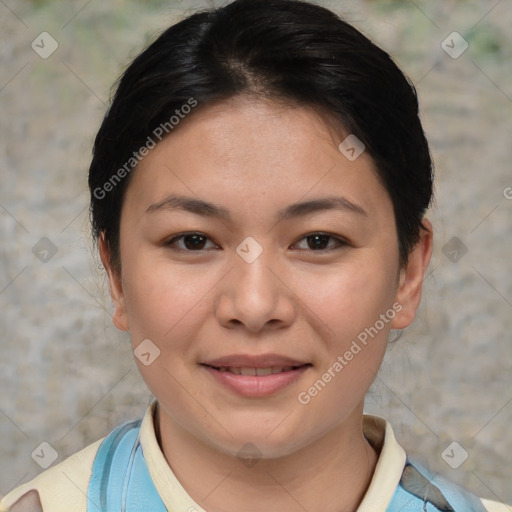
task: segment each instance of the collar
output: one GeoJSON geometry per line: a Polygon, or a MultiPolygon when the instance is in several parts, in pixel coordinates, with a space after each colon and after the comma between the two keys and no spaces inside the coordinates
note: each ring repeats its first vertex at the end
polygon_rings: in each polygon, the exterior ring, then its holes
{"type": "MultiPolygon", "coordinates": [[[[363,433],[369,442],[379,455],[378,461],[369,488],[356,512],[385,512],[398,485],[403,472],[406,460],[406,453],[396,440],[391,425],[379,416],[363,415],[363,433]]],[[[140,432],[140,439],[143,451],[151,477],[162,500],[168,510],[192,510],[196,512],[207,512],[190,497],[175,476],[165,458],[157,441],[154,427],[153,418],[157,401],[155,400],[148,408],[142,421],[140,432]]]]}
{"type": "Polygon", "coordinates": [[[369,487],[360,505],[356,512],[385,512],[387,509],[402,476],[406,460],[406,454],[404,450],[398,443],[395,438],[391,425],[382,418],[375,416],[363,415],[363,433],[368,441],[379,455],[376,467],[369,487]]]}

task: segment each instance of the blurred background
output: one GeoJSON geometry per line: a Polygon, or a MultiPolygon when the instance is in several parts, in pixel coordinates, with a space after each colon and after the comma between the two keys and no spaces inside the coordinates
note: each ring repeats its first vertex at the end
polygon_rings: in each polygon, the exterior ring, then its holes
{"type": "MultiPolygon", "coordinates": [[[[113,328],[108,287],[89,233],[87,175],[93,139],[107,108],[112,84],[130,61],[163,30],[196,9],[222,5],[220,1],[181,1],[83,0],[57,1],[0,0],[0,234],[1,238],[0,269],[1,351],[0,372],[0,495],[104,435],[121,422],[142,416],[152,397],[136,371],[127,335],[113,328]],[[37,460],[43,442],[51,445],[46,460],[37,460]]],[[[422,118],[436,166],[436,203],[429,214],[436,232],[435,247],[417,320],[389,349],[383,367],[367,398],[366,411],[389,419],[401,444],[428,466],[482,496],[512,503],[512,446],[512,272],[512,0],[316,1],[340,14],[389,52],[418,88],[422,118]]]]}

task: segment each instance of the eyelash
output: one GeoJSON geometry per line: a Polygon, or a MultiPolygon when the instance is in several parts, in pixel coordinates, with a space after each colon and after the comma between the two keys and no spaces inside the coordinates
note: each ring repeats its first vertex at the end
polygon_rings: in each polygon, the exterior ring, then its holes
{"type": "MultiPolygon", "coordinates": [[[[315,250],[313,249],[298,249],[318,253],[324,253],[350,245],[347,241],[341,238],[325,232],[312,232],[303,236],[299,241],[301,241],[314,236],[323,236],[336,241],[338,243],[333,247],[315,250]]],[[[200,249],[196,251],[180,248],[176,248],[173,244],[187,236],[197,235],[210,240],[206,235],[200,232],[185,232],[171,238],[164,243],[164,246],[176,252],[195,252],[199,253],[209,249],[200,249]]]]}

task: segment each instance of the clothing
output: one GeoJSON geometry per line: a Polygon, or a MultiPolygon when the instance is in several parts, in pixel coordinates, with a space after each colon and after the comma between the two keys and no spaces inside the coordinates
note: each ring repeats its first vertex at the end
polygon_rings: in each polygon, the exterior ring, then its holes
{"type": "MultiPolygon", "coordinates": [[[[91,445],[41,474],[33,480],[10,492],[0,503],[0,512],[6,511],[30,490],[37,489],[43,512],[121,512],[124,503],[126,512],[207,512],[188,495],[169,467],[156,439],[153,420],[156,401],[151,404],[142,420],[126,423],[118,427],[105,438],[91,445]]],[[[435,512],[440,510],[460,512],[512,512],[512,507],[478,498],[437,476],[429,473],[426,469],[407,459],[405,452],[396,441],[391,426],[381,418],[365,415],[363,422],[364,435],[380,455],[372,481],[357,512],[435,512]]],[[[33,494],[27,499],[35,499],[33,494]]]]}

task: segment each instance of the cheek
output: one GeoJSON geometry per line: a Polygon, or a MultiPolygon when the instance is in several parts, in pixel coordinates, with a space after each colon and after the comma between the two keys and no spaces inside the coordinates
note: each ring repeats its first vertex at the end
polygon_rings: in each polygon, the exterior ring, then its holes
{"type": "MultiPolygon", "coordinates": [[[[394,296],[393,272],[386,273],[377,264],[370,272],[369,267],[333,274],[326,284],[309,291],[310,297],[306,300],[321,319],[324,331],[329,333],[324,339],[323,347],[318,346],[319,356],[317,371],[311,380],[301,390],[302,394],[297,398],[308,413],[306,423],[311,418],[321,417],[324,421],[323,428],[327,430],[345,420],[348,414],[363,401],[368,389],[377,374],[386,350],[391,321],[395,313],[393,308],[394,296]]],[[[316,428],[312,418],[310,428],[316,428]]]]}
{"type": "Polygon", "coordinates": [[[188,368],[193,361],[195,332],[201,325],[200,318],[207,314],[207,291],[213,287],[214,283],[209,284],[207,280],[212,279],[199,272],[193,273],[176,265],[170,266],[168,262],[156,260],[140,252],[132,258],[127,257],[124,267],[126,274],[124,285],[126,308],[130,323],[130,332],[132,347],[136,357],[138,345],[148,338],[158,349],[158,356],[148,365],[135,357],[136,364],[147,386],[154,395],[165,402],[172,396],[172,410],[188,411],[190,407],[189,398],[182,384],[189,381],[188,368]]]}
{"type": "Polygon", "coordinates": [[[313,279],[305,274],[301,282],[301,295],[304,301],[317,316],[328,339],[335,339],[333,343],[337,346],[353,339],[366,328],[374,325],[377,320],[392,307],[396,291],[395,277],[397,270],[382,260],[366,258],[360,263],[343,267],[313,279]]]}
{"type": "Polygon", "coordinates": [[[184,329],[202,309],[202,303],[201,299],[213,285],[209,283],[211,273],[191,273],[185,266],[181,267],[147,257],[140,252],[132,258],[127,258],[126,265],[127,276],[124,281],[124,288],[126,308],[130,323],[130,331],[134,344],[137,338],[155,338],[155,342],[163,347],[164,341],[166,346],[180,339],[184,329]]]}
{"type": "Polygon", "coordinates": [[[315,284],[304,276],[303,283],[304,301],[320,320],[315,320],[324,334],[322,346],[318,346],[318,372],[309,384],[313,388],[303,389],[306,393],[305,400],[311,397],[311,402],[308,406],[317,413],[334,421],[340,420],[335,411],[350,410],[361,401],[378,371],[386,350],[388,337],[395,311],[393,307],[396,287],[395,279],[397,268],[382,259],[370,257],[370,251],[361,260],[361,264],[348,265],[317,280],[315,284]]]}

